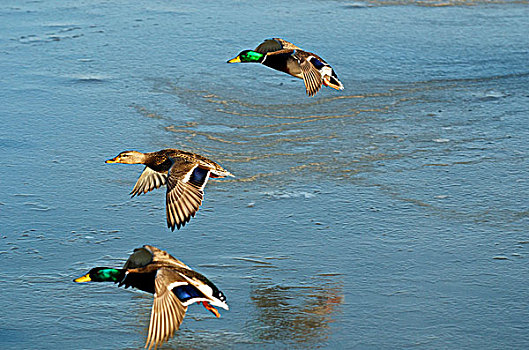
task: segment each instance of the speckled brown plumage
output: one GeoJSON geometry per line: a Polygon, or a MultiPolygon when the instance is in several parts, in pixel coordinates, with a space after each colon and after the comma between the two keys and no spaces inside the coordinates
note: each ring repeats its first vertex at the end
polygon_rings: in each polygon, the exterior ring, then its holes
{"type": "Polygon", "coordinates": [[[130,194],[132,197],[146,193],[167,184],[166,201],[167,226],[173,230],[185,225],[198,211],[203,199],[205,185],[210,177],[217,178],[233,175],[215,162],[203,156],[194,153],[176,149],[166,149],[155,152],[145,153],[134,151],[124,151],[114,158],[106,161],[109,163],[142,164],[146,166],[143,171],[130,194]]]}

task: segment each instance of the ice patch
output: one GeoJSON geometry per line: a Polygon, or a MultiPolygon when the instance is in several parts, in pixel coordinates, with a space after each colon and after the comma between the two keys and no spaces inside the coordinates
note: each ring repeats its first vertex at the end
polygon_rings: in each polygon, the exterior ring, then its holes
{"type": "Polygon", "coordinates": [[[297,192],[281,191],[268,191],[266,192],[261,192],[264,196],[273,198],[274,199],[282,199],[299,198],[301,197],[306,199],[315,197],[315,194],[307,192],[301,191],[297,192]]]}

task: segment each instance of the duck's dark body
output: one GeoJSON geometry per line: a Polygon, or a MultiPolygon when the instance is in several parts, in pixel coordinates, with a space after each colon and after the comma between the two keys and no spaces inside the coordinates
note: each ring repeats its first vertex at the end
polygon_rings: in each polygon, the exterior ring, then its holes
{"type": "MultiPolygon", "coordinates": [[[[155,280],[158,269],[167,268],[177,272],[189,278],[198,280],[210,287],[213,291],[212,295],[220,300],[225,300],[223,293],[210,281],[203,275],[191,269],[175,258],[164,251],[156,252],[160,255],[165,258],[154,260],[155,255],[146,248],[137,248],[124,265],[123,269],[128,272],[123,280],[119,284],[119,286],[129,287],[133,287],[149,293],[154,294],[155,290],[155,280]]],[[[158,249],[153,247],[147,246],[151,249],[158,249]]],[[[198,290],[196,296],[201,294],[198,290]]]]}
{"type": "Polygon", "coordinates": [[[166,252],[152,246],[147,245],[134,250],[122,269],[99,267],[91,269],[89,273],[73,281],[78,282],[114,282],[126,288],[131,287],[153,294],[154,298],[146,346],[150,349],[156,347],[170,338],[179,327],[183,320],[188,306],[193,303],[202,303],[204,307],[220,318],[220,314],[212,305],[228,309],[223,293],[211,282],[201,274],[192,270],[186,265],[166,252]]]}
{"type": "Polygon", "coordinates": [[[293,56],[292,58],[292,53],[281,53],[283,54],[270,55],[266,56],[262,63],[264,65],[268,67],[291,75],[302,79],[302,73],[297,60],[293,56]]]}
{"type": "Polygon", "coordinates": [[[273,69],[284,72],[293,76],[304,80],[306,91],[309,96],[313,96],[320,90],[323,85],[339,90],[343,90],[343,85],[339,80],[332,67],[324,60],[319,56],[311,52],[306,51],[283,39],[279,38],[266,39],[253,50],[244,50],[236,57],[228,61],[228,63],[251,62],[256,63],[260,63],[273,69]]]}

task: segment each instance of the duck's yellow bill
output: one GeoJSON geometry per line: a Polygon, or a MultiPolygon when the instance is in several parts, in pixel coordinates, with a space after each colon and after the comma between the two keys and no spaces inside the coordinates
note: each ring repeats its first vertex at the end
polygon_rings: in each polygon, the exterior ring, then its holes
{"type": "Polygon", "coordinates": [[[104,162],[106,163],[117,163],[117,162],[114,157],[113,159],[109,159],[104,162]]]}
{"type": "Polygon", "coordinates": [[[236,57],[231,59],[226,62],[228,63],[240,63],[241,61],[239,56],[236,57]]]}
{"type": "Polygon", "coordinates": [[[86,274],[86,275],[80,277],[76,279],[74,279],[74,282],[81,283],[90,282],[91,280],[90,276],[88,275],[90,274],[86,274]]]}

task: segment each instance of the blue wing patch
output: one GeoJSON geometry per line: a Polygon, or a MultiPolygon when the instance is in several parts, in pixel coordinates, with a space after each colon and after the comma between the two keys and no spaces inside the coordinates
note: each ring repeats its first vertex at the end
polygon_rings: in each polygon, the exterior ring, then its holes
{"type": "Polygon", "coordinates": [[[310,61],[315,67],[315,68],[319,70],[324,67],[324,63],[323,63],[314,57],[311,57],[310,61]]]}
{"type": "Polygon", "coordinates": [[[203,295],[194,287],[190,285],[182,285],[176,287],[172,289],[173,292],[178,298],[183,303],[191,299],[199,297],[203,297],[203,295]]]}
{"type": "Polygon", "coordinates": [[[193,171],[193,172],[190,177],[189,181],[193,184],[198,187],[202,187],[202,186],[207,179],[209,171],[210,170],[203,169],[197,166],[193,171]]]}

